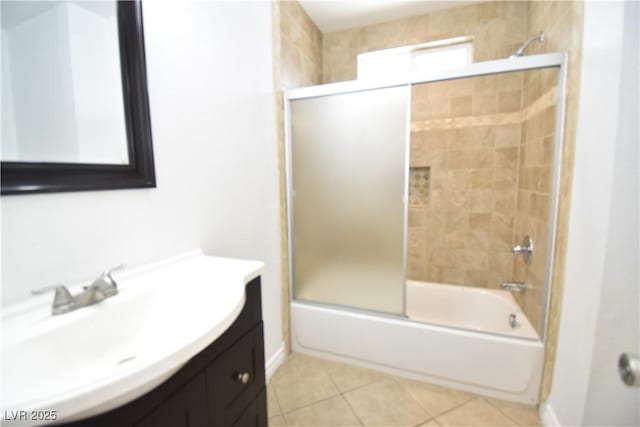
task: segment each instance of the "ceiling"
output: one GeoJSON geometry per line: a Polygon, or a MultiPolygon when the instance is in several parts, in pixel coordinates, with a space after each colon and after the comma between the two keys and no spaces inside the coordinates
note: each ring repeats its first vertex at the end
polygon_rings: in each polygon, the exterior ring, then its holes
{"type": "Polygon", "coordinates": [[[299,2],[313,21],[323,33],[336,31],[384,22],[405,17],[419,15],[438,10],[475,3],[479,1],[437,1],[433,0],[415,1],[385,0],[299,0],[299,2]]]}

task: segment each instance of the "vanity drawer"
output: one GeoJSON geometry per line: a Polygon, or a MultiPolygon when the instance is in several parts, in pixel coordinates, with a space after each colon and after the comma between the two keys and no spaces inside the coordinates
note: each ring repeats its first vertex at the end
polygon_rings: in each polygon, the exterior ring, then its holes
{"type": "Polygon", "coordinates": [[[252,403],[264,388],[265,380],[264,363],[263,332],[262,321],[257,326],[245,335],[206,368],[206,379],[208,393],[211,425],[231,425],[252,403]]]}

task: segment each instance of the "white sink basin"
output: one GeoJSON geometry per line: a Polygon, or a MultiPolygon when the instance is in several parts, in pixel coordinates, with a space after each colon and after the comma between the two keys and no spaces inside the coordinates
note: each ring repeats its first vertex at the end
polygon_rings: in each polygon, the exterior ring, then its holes
{"type": "MultiPolygon", "coordinates": [[[[31,418],[31,411],[55,411],[57,421],[71,421],[103,413],[140,396],[165,380],[225,331],[236,319],[244,306],[244,285],[260,274],[264,264],[259,262],[210,257],[197,251],[148,266],[112,273],[119,287],[119,294],[98,304],[55,316],[50,315],[53,294],[41,296],[3,310],[2,327],[2,401],[3,419],[26,410],[26,425],[47,424],[31,418]]],[[[74,294],[82,290],[79,285],[70,289],[74,294]]]]}

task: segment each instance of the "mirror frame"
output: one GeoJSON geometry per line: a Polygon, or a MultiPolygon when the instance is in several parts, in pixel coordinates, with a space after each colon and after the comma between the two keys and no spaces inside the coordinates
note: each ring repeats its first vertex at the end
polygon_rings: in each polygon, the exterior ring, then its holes
{"type": "Polygon", "coordinates": [[[147,83],[142,12],[142,1],[117,1],[117,9],[123,100],[129,160],[127,165],[71,163],[17,162],[1,162],[1,195],[42,193],[156,187],[147,83]]]}

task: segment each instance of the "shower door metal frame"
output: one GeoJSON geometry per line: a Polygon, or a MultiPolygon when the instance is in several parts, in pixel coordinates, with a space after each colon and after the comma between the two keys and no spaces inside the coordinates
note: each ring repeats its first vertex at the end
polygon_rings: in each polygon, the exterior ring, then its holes
{"type": "Polygon", "coordinates": [[[294,284],[295,267],[293,249],[295,245],[295,236],[293,218],[293,200],[295,193],[293,186],[293,165],[291,145],[290,108],[290,101],[296,99],[315,98],[321,96],[353,93],[363,91],[405,86],[408,91],[406,113],[406,121],[407,125],[405,133],[405,148],[404,159],[405,165],[402,200],[403,204],[403,266],[402,309],[401,313],[382,312],[364,308],[341,305],[325,302],[302,300],[306,303],[364,312],[369,313],[374,312],[378,315],[394,317],[401,316],[406,318],[406,296],[407,262],[408,250],[407,246],[408,232],[408,205],[410,149],[411,89],[410,84],[403,84],[387,85],[359,90],[343,90],[325,95],[313,96],[315,95],[295,97],[295,92],[303,90],[322,87],[328,85],[314,86],[300,89],[284,90],[284,120],[286,188],[288,239],[289,271],[289,284],[290,300],[296,299],[296,290],[294,284]],[[294,97],[288,96],[294,93],[294,97]]]}
{"type": "MultiPolygon", "coordinates": [[[[566,52],[558,52],[480,62],[456,69],[427,72],[414,72],[408,78],[396,79],[385,79],[366,81],[348,81],[287,90],[283,90],[286,182],[286,190],[288,233],[289,276],[290,300],[295,299],[294,272],[294,254],[295,240],[293,218],[293,199],[291,129],[290,123],[291,117],[290,102],[296,100],[379,89],[451,80],[496,74],[558,67],[558,71],[554,151],[550,212],[550,223],[548,233],[548,250],[545,262],[545,284],[543,292],[543,310],[540,322],[541,342],[546,343],[552,283],[556,245],[555,239],[559,201],[564,135],[566,100],[566,86],[568,57],[566,52]]],[[[403,301],[404,311],[402,316],[406,317],[406,296],[408,191],[410,118],[411,94],[409,100],[406,150],[407,149],[404,192],[404,262],[405,282],[403,286],[403,301]]],[[[305,304],[337,307],[333,304],[304,300],[305,304]]],[[[372,312],[370,310],[346,306],[338,306],[339,308],[354,311],[372,312]]],[[[394,317],[398,316],[390,313],[382,313],[394,317]]]]}

